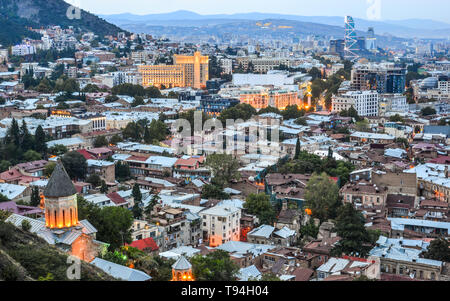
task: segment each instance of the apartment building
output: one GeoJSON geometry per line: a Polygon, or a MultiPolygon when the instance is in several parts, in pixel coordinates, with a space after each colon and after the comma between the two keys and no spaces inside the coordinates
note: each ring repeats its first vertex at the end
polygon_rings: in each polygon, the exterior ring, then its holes
{"type": "Polygon", "coordinates": [[[199,213],[202,217],[202,222],[203,240],[208,241],[210,247],[216,247],[229,241],[240,241],[240,227],[241,209],[235,207],[223,205],[225,206],[216,206],[205,210],[199,213]]]}
{"type": "Polygon", "coordinates": [[[174,65],[142,65],[138,67],[138,69],[142,76],[142,82],[143,86],[156,86],[160,88],[164,85],[166,88],[181,87],[192,87],[198,89],[204,88],[209,78],[209,56],[202,56],[200,52],[196,51],[193,56],[183,55],[173,55],[174,65]]]}
{"type": "Polygon", "coordinates": [[[332,112],[339,112],[350,109],[352,107],[354,107],[358,113],[359,116],[378,116],[379,110],[379,96],[378,92],[374,91],[349,91],[344,94],[333,96],[332,101],[332,112]]]}

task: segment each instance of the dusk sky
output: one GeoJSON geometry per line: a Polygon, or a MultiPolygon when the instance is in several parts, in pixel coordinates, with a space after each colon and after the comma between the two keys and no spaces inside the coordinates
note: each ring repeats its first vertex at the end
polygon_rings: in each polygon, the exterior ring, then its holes
{"type": "Polygon", "coordinates": [[[180,10],[188,10],[203,14],[226,14],[252,12],[265,12],[291,14],[310,16],[338,16],[351,15],[358,18],[370,19],[369,7],[373,7],[373,3],[380,3],[380,13],[377,18],[383,20],[393,20],[417,18],[438,20],[449,23],[450,1],[446,0],[343,0],[275,0],[160,0],[66,0],[67,2],[78,4],[82,8],[97,14],[109,14],[128,13],[141,14],[164,13],[180,10]]]}

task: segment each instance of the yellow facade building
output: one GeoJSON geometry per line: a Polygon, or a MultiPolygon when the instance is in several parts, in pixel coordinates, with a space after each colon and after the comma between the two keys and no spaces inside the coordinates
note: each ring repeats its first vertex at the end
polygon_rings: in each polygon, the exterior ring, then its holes
{"type": "Polygon", "coordinates": [[[301,106],[301,100],[298,95],[298,92],[293,91],[281,90],[274,90],[266,88],[261,89],[255,88],[242,91],[240,95],[240,102],[245,103],[250,105],[256,109],[261,109],[265,108],[269,106],[277,108],[280,110],[284,110],[287,106],[294,105],[301,106]]]}
{"type": "Polygon", "coordinates": [[[193,56],[181,55],[174,55],[174,65],[145,65],[139,66],[139,72],[141,73],[142,77],[143,86],[156,86],[160,88],[163,84],[166,88],[181,87],[191,87],[199,89],[206,87],[206,82],[209,78],[209,56],[202,56],[200,52],[196,51],[193,56]]]}

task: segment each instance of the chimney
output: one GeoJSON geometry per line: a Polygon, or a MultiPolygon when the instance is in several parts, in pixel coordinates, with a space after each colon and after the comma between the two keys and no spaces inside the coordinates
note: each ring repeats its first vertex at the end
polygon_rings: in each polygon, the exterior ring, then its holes
{"type": "Polygon", "coordinates": [[[445,168],[444,173],[446,178],[449,178],[449,173],[448,166],[445,166],[445,168]]]}
{"type": "Polygon", "coordinates": [[[284,200],[282,202],[282,208],[283,212],[285,210],[287,210],[287,202],[288,201],[284,200]]]}

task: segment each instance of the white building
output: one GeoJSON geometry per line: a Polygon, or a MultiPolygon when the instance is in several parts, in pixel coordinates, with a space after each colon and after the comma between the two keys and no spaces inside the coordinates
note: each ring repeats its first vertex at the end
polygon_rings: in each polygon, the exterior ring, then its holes
{"type": "Polygon", "coordinates": [[[382,116],[390,115],[394,115],[397,113],[404,113],[408,112],[409,108],[407,101],[406,96],[405,96],[401,94],[382,94],[381,96],[380,94],[379,111],[379,115],[382,116]]]}
{"type": "Polygon", "coordinates": [[[34,45],[20,44],[22,45],[17,45],[12,47],[12,55],[15,56],[22,56],[34,54],[36,53],[36,49],[34,45]]]}
{"type": "Polygon", "coordinates": [[[231,206],[221,205],[223,206],[216,206],[205,210],[199,213],[202,218],[202,224],[203,238],[209,241],[209,246],[214,247],[218,246],[229,241],[239,241],[240,237],[240,227],[241,209],[231,206]]]}
{"type": "Polygon", "coordinates": [[[353,106],[357,111],[359,116],[378,116],[379,108],[379,96],[378,92],[374,91],[349,91],[344,94],[333,96],[332,101],[332,112],[339,112],[345,110],[347,110],[353,106]]]}

